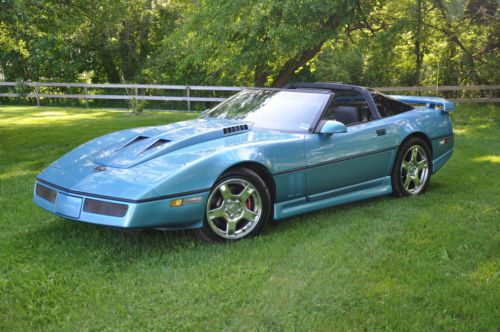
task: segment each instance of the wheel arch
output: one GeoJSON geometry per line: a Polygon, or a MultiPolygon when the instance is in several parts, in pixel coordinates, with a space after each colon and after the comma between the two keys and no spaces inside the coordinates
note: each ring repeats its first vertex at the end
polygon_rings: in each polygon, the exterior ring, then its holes
{"type": "MultiPolygon", "coordinates": [[[[430,169],[431,173],[433,169],[433,150],[432,143],[430,139],[425,133],[418,131],[410,134],[405,137],[401,142],[399,146],[398,152],[398,154],[401,149],[401,148],[404,144],[406,142],[410,139],[416,137],[422,139],[426,143],[431,155],[430,156],[429,161],[430,169]]],[[[393,166],[393,168],[396,161],[395,157],[393,166]]]]}
{"type": "Polygon", "coordinates": [[[431,154],[431,161],[432,159],[433,153],[433,149],[431,140],[430,139],[425,133],[418,131],[419,132],[414,132],[405,137],[401,142],[400,147],[407,141],[412,138],[415,137],[417,137],[425,141],[428,147],[431,154]]]}
{"type": "Polygon", "coordinates": [[[276,184],[272,175],[268,168],[260,163],[252,161],[244,161],[233,165],[224,170],[221,175],[231,170],[239,168],[246,168],[252,170],[260,176],[267,186],[270,192],[271,197],[271,201],[274,202],[276,193],[276,184]]]}

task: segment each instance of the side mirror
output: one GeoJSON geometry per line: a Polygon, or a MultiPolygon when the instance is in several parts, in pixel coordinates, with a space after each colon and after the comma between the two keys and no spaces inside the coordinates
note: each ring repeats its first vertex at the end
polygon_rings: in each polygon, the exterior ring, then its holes
{"type": "Polygon", "coordinates": [[[327,120],[323,125],[320,131],[321,134],[330,135],[337,133],[345,133],[348,131],[347,130],[346,126],[342,123],[338,121],[332,120],[327,120]]]}

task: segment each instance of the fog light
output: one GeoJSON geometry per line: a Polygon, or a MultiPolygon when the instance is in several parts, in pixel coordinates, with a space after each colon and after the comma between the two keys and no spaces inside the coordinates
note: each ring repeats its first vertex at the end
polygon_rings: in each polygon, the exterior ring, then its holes
{"type": "Polygon", "coordinates": [[[110,202],[102,201],[86,198],[84,204],[83,211],[85,212],[110,216],[117,217],[124,217],[128,210],[128,205],[110,202]]]}
{"type": "Polygon", "coordinates": [[[40,184],[36,184],[36,195],[54,204],[56,200],[57,192],[57,191],[41,185],[40,184]]]}

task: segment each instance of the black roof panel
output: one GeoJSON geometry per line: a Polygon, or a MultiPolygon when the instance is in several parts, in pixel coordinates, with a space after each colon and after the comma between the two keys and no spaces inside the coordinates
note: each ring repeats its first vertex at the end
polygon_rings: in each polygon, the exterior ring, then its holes
{"type": "Polygon", "coordinates": [[[285,85],[284,89],[326,89],[347,90],[354,90],[365,89],[364,87],[353,85],[336,82],[315,82],[313,83],[292,83],[285,85]]]}

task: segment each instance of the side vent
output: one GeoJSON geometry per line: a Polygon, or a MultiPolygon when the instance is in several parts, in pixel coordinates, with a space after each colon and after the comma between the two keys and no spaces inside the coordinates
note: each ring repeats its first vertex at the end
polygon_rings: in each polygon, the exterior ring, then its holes
{"type": "Polygon", "coordinates": [[[248,125],[244,124],[245,125],[240,125],[229,127],[223,129],[224,135],[226,135],[249,130],[248,125]]]}
{"type": "Polygon", "coordinates": [[[122,149],[133,144],[137,143],[146,139],[148,139],[148,137],[144,136],[139,136],[135,138],[131,141],[126,144],[119,149],[122,149]]]}
{"type": "Polygon", "coordinates": [[[170,140],[160,139],[157,140],[157,141],[145,149],[143,152],[145,152],[155,148],[161,146],[170,142],[170,140]]]}

